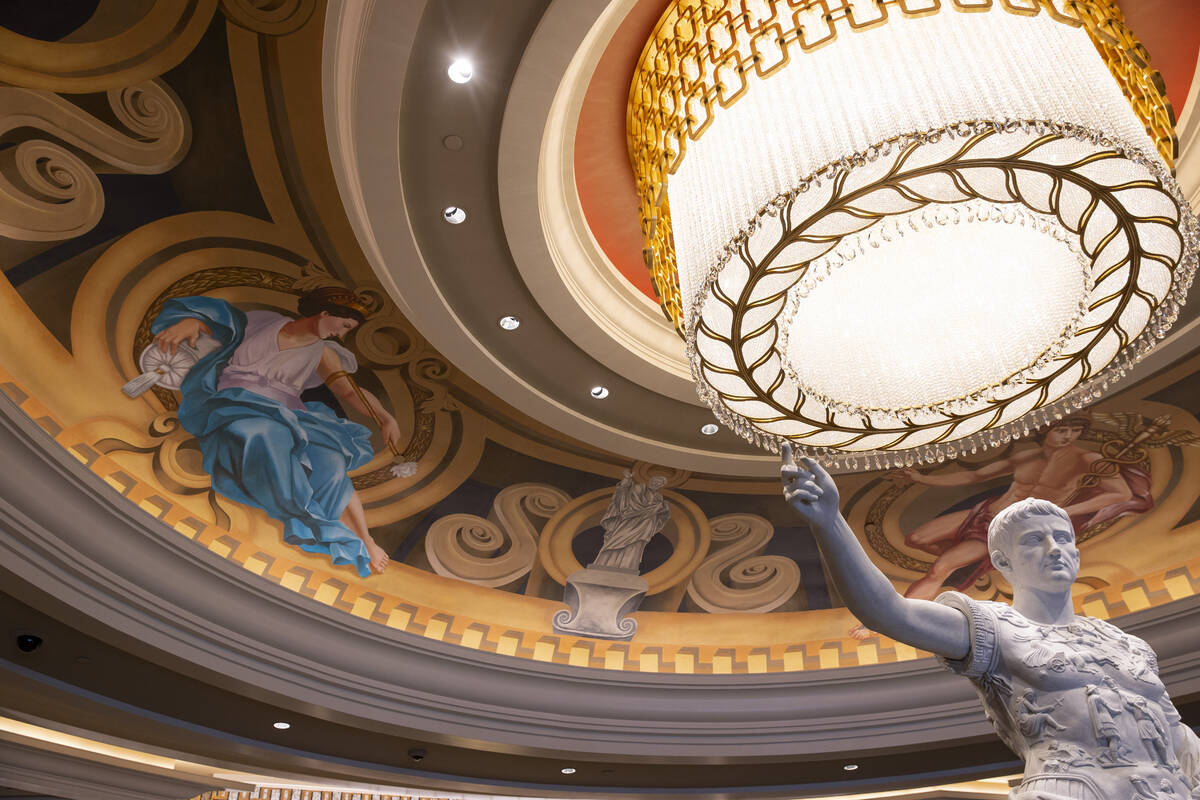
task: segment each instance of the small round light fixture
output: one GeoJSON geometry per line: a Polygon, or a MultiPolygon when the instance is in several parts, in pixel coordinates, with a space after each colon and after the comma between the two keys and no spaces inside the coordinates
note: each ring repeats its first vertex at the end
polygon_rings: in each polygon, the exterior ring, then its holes
{"type": "Polygon", "coordinates": [[[711,436],[717,434],[719,431],[719,426],[714,423],[707,423],[700,428],[701,433],[707,436],[711,436]]]}
{"type": "Polygon", "coordinates": [[[603,386],[594,386],[590,392],[591,396],[596,399],[603,399],[609,396],[609,390],[603,386]]]}
{"type": "Polygon", "coordinates": [[[565,767],[561,769],[561,773],[565,775],[570,775],[576,773],[576,768],[570,767],[565,767]]]}
{"type": "Polygon", "coordinates": [[[447,223],[458,225],[465,221],[467,217],[465,210],[460,207],[454,206],[448,206],[443,211],[443,217],[447,223]]]}
{"type": "Polygon", "coordinates": [[[850,772],[855,771],[859,769],[859,765],[855,764],[847,764],[843,766],[844,771],[850,772]]]}
{"type": "Polygon", "coordinates": [[[470,61],[464,58],[459,58],[452,62],[447,71],[448,75],[453,82],[461,84],[467,83],[473,77],[473,66],[470,61]]]}
{"type": "Polygon", "coordinates": [[[514,315],[505,315],[498,320],[499,327],[506,331],[511,331],[515,330],[520,326],[521,322],[520,318],[514,315]]]}
{"type": "Polygon", "coordinates": [[[273,723],[273,727],[278,730],[287,730],[291,727],[290,723],[286,722],[278,721],[273,723]]]}

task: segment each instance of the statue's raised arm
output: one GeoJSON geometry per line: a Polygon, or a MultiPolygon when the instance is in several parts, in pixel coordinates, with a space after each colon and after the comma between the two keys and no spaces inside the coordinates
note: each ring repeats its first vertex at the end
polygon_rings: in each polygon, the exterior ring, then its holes
{"type": "Polygon", "coordinates": [[[837,488],[829,474],[815,461],[803,457],[799,465],[793,459],[790,446],[786,442],[782,447],[781,475],[785,500],[807,521],[817,540],[824,560],[838,589],[851,611],[866,627],[918,648],[952,659],[960,659],[968,653],[970,637],[967,621],[963,614],[953,608],[924,600],[903,598],[869,559],[841,513],[837,488]]]}
{"type": "Polygon", "coordinates": [[[1051,502],[1030,498],[1016,502],[997,514],[988,527],[990,559],[1013,586],[1013,606],[947,591],[935,602],[901,597],[868,557],[840,512],[837,488],[825,470],[809,458],[796,465],[785,443],[781,471],[785,500],[810,524],[828,568],[849,609],[869,628],[940,656],[946,667],[972,681],[999,736],[1026,762],[1025,777],[1009,796],[1015,800],[1097,800],[1171,798],[1200,799],[1200,740],[1181,720],[1158,676],[1156,655],[1143,641],[1102,620],[1075,615],[1070,591],[1081,563],[1069,514],[1051,502]]]}

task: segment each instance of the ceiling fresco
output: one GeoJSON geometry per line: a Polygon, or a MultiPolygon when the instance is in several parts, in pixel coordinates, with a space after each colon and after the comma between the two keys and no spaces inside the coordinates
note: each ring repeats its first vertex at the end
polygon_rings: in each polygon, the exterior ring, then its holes
{"type": "MultiPolygon", "coordinates": [[[[0,630],[0,794],[93,797],[119,767],[165,783],[120,797],[425,797],[516,794],[533,797],[1006,796],[1016,762],[987,726],[970,688],[915,649],[862,627],[846,608],[804,523],[782,501],[776,460],[725,430],[702,434],[713,413],[697,399],[681,342],[655,302],[646,270],[625,129],[630,74],[666,0],[388,0],[59,0],[52,15],[36,3],[0,3],[0,455],[0,630]],[[467,54],[476,70],[466,85],[447,80],[447,63],[467,54]],[[54,791],[72,759],[87,765],[88,782],[54,791]],[[20,784],[19,766],[42,765],[52,784],[20,784]],[[447,206],[465,209],[465,223],[447,225],[447,206]],[[496,325],[508,313],[522,320],[515,332],[496,325]],[[32,633],[44,642],[32,653],[18,639],[32,633]]],[[[842,510],[874,564],[909,598],[957,588],[978,599],[1011,601],[1011,587],[991,565],[981,541],[989,519],[1014,499],[1034,494],[1067,506],[1078,533],[1083,564],[1072,596],[1077,612],[1117,622],[1153,644],[1185,721],[1200,720],[1200,658],[1193,633],[1200,590],[1200,309],[1193,297],[1169,337],[1103,401],[998,447],[938,463],[838,475],[842,510]]],[[[1194,207],[1200,198],[1200,118],[1196,114],[1200,7],[1164,0],[1120,0],[1129,24],[1148,45],[1179,117],[1178,181],[1194,207]]]]}
{"type": "MultiPolygon", "coordinates": [[[[163,526],[163,535],[181,536],[245,568],[245,581],[267,580],[351,615],[431,639],[520,658],[585,667],[669,673],[783,672],[910,660],[922,654],[857,626],[827,579],[811,534],[789,513],[771,480],[693,471],[588,444],[501,400],[437,350],[405,315],[367,260],[339,199],[321,112],[323,12],[300,0],[271,11],[246,3],[195,3],[177,18],[107,21],[144,39],[126,62],[82,65],[76,73],[49,71],[53,42],[26,67],[5,67],[4,179],[0,187],[0,388],[51,440],[163,526]],[[562,632],[556,626],[572,576],[613,548],[605,533],[633,502],[654,511],[635,532],[634,564],[647,584],[628,642],[562,632]]],[[[1007,598],[1010,589],[986,561],[985,524],[1001,507],[1029,494],[1061,502],[1072,514],[1084,546],[1076,606],[1104,619],[1200,594],[1200,357],[1184,357],[1088,410],[1005,447],[931,467],[843,476],[843,511],[884,573],[910,596],[929,598],[949,586],[989,600],[1007,598]]],[[[610,189],[590,182],[606,168],[575,153],[581,196],[610,189]]],[[[653,17],[642,3],[628,26],[653,17]]],[[[636,209],[631,183],[623,206],[636,209]]]]}

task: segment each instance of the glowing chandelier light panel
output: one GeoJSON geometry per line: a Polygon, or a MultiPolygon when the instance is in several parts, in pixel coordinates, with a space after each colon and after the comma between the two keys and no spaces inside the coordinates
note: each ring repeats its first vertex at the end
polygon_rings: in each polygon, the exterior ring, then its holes
{"type": "Polygon", "coordinates": [[[663,18],[645,53],[630,99],[631,156],[643,195],[643,224],[655,269],[673,268],[679,290],[658,280],[665,307],[684,335],[700,395],[727,426],[770,450],[785,438],[840,469],[859,469],[938,461],[1027,434],[1104,393],[1174,323],[1195,269],[1198,228],[1156,146],[1084,26],[1048,4],[1031,4],[1028,13],[942,11],[916,16],[917,3],[890,3],[890,16],[874,3],[847,3],[837,26],[810,2],[677,2],[663,18]]]}

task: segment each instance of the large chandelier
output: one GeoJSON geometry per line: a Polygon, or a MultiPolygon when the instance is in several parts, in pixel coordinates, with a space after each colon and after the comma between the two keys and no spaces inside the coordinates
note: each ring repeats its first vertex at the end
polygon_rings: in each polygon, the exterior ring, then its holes
{"type": "Polygon", "coordinates": [[[628,115],[630,153],[641,196],[645,253],[664,309],[684,338],[700,395],[727,426],[769,450],[784,440],[840,469],[864,469],[940,461],[1019,437],[1103,395],[1175,322],[1195,270],[1198,226],[1173,180],[1174,119],[1159,77],[1110,0],[674,0],[646,44],[632,85],[628,115]]]}

